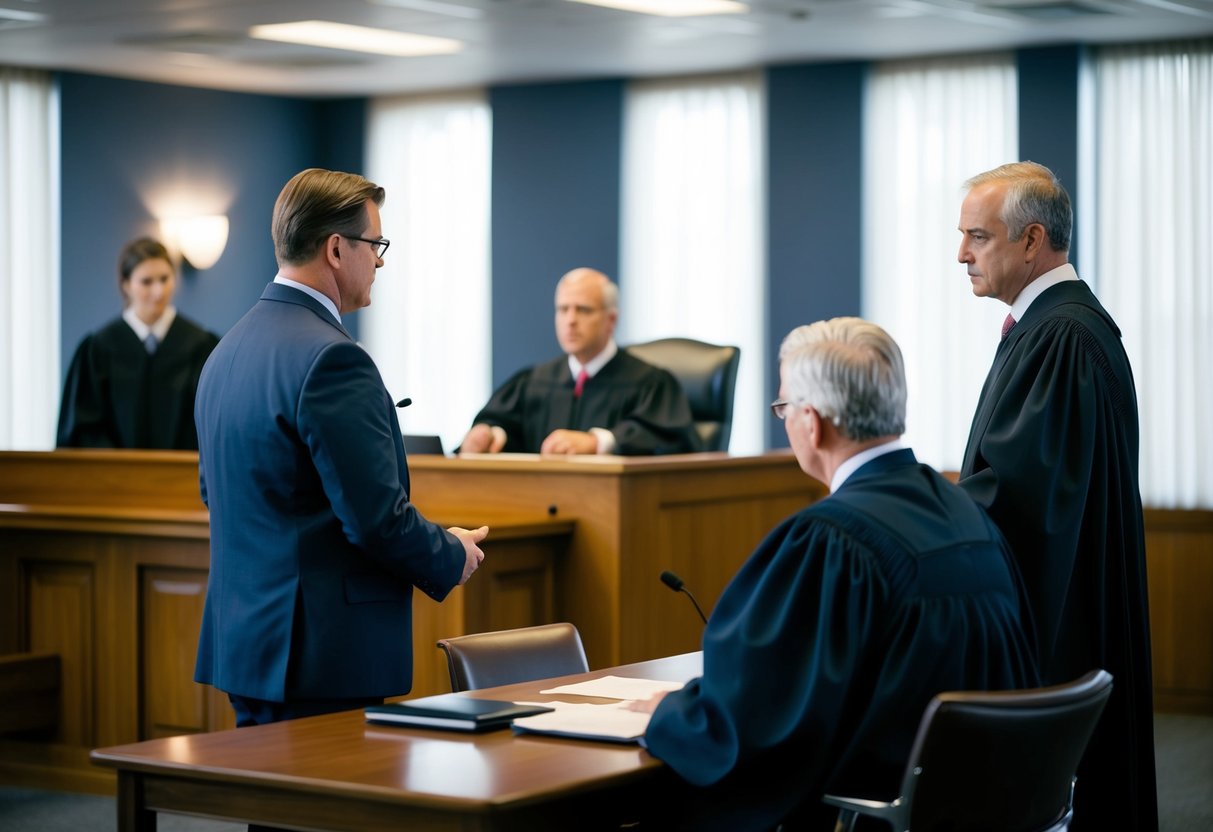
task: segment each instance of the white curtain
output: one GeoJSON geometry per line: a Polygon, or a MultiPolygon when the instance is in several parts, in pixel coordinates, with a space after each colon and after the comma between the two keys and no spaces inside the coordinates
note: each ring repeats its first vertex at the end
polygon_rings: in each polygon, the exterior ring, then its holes
{"type": "Polygon", "coordinates": [[[758,74],[739,76],[636,82],[629,85],[625,107],[621,249],[621,310],[618,339],[622,345],[665,337],[686,337],[740,347],[742,356],[735,392],[734,418],[729,451],[739,455],[763,451],[764,388],[763,369],[770,357],[765,355],[765,272],[763,254],[763,86],[758,74]]]}
{"type": "Polygon", "coordinates": [[[59,203],[58,116],[57,96],[48,73],[0,68],[0,448],[18,450],[46,450],[54,447],[58,409],[60,369],[59,203]]]}
{"type": "Polygon", "coordinates": [[[490,226],[490,111],[481,92],[434,98],[397,98],[372,101],[369,122],[366,176],[387,190],[382,212],[383,234],[392,241],[374,285],[371,306],[361,313],[359,337],[377,363],[391,394],[397,398],[411,397],[413,405],[398,412],[404,434],[438,434],[448,452],[456,447],[491,391],[489,230],[490,226]]]}
{"type": "Polygon", "coordinates": [[[1100,299],[1119,324],[1135,375],[1141,426],[1141,488],[1144,504],[1162,508],[1213,508],[1213,270],[1213,43],[1199,42],[1100,48],[1095,60],[1097,239],[1094,275],[1100,299]]]}
{"type": "Polygon", "coordinates": [[[932,59],[874,65],[865,88],[862,315],[884,327],[897,341],[905,358],[908,392],[906,440],[921,459],[941,470],[959,470],[974,409],[996,348],[1007,306],[991,299],[973,297],[964,266],[956,261],[961,237],[957,229],[965,179],[1017,158],[1017,85],[1013,56],[1001,54],[969,58],[932,59]]]}

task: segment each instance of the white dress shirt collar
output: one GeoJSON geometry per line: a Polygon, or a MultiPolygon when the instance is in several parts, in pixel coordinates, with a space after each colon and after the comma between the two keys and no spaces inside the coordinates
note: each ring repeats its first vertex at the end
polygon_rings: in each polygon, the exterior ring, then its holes
{"type": "MultiPolygon", "coordinates": [[[[593,378],[618,352],[617,344],[612,337],[600,353],[584,365],[589,378],[593,378]]],[[[570,370],[574,378],[578,377],[583,365],[571,354],[568,358],[570,370]]]]}
{"type": "Polygon", "coordinates": [[[169,305],[159,319],[149,325],[144,322],[137,316],[132,307],[127,307],[123,312],[122,316],[124,320],[132,329],[141,342],[146,342],[148,335],[155,335],[157,344],[163,342],[177,314],[176,307],[169,305]]]}
{"type": "Polygon", "coordinates": [[[312,297],[322,304],[330,313],[339,324],[342,322],[338,309],[331,299],[317,290],[311,287],[283,276],[279,273],[275,277],[273,282],[292,287],[297,289],[312,297]]]}
{"type": "Polygon", "coordinates": [[[866,463],[880,456],[904,448],[899,437],[886,443],[872,447],[858,453],[844,461],[836,470],[830,484],[830,492],[835,493],[852,474],[866,463]]]}
{"type": "Polygon", "coordinates": [[[1049,288],[1059,283],[1070,280],[1079,280],[1076,271],[1072,265],[1068,262],[1039,276],[1025,287],[1016,298],[1011,307],[1010,313],[1016,321],[1021,320],[1033,301],[1049,288]]]}

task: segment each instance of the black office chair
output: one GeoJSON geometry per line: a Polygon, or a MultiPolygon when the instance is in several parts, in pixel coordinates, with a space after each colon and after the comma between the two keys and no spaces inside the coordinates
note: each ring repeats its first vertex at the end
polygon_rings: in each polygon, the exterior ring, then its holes
{"type": "Polygon", "coordinates": [[[823,802],[840,808],[839,824],[849,832],[860,814],[885,819],[896,831],[925,832],[972,830],[987,832],[1057,832],[1070,828],[1076,769],[1111,691],[1113,678],[1105,670],[1095,670],[1072,682],[1051,687],[999,692],[948,692],[935,696],[923,714],[896,801],[885,802],[825,795],[823,802]]]}
{"type": "Polygon", "coordinates": [[[628,346],[627,350],[638,358],[669,371],[675,376],[688,398],[696,428],[704,451],[726,451],[729,443],[734,405],[734,393],[740,357],[740,347],[717,345],[686,338],[667,338],[628,346]]]}
{"type": "Polygon", "coordinates": [[[446,653],[452,691],[457,692],[584,672],[589,669],[579,632],[572,623],[556,623],[440,639],[436,645],[446,653]]]}

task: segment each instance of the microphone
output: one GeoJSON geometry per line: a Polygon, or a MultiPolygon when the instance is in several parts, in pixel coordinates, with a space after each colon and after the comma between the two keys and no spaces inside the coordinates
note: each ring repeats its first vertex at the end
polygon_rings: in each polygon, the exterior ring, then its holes
{"type": "Polygon", "coordinates": [[[412,398],[405,397],[398,401],[395,405],[398,408],[406,408],[412,404],[412,398]]]}
{"type": "Polygon", "coordinates": [[[685,587],[683,580],[673,572],[666,570],[661,573],[660,580],[673,591],[685,593],[691,601],[705,626],[707,622],[706,617],[695,598],[685,587]]]}

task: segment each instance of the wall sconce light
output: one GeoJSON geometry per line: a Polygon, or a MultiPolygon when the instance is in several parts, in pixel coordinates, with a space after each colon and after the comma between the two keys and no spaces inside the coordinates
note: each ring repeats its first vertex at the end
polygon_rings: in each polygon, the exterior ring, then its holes
{"type": "Polygon", "coordinates": [[[214,265],[224,251],[228,235],[229,225],[227,217],[223,215],[206,215],[201,216],[165,218],[161,222],[161,228],[167,247],[180,253],[191,266],[197,270],[205,270],[214,265]]]}

